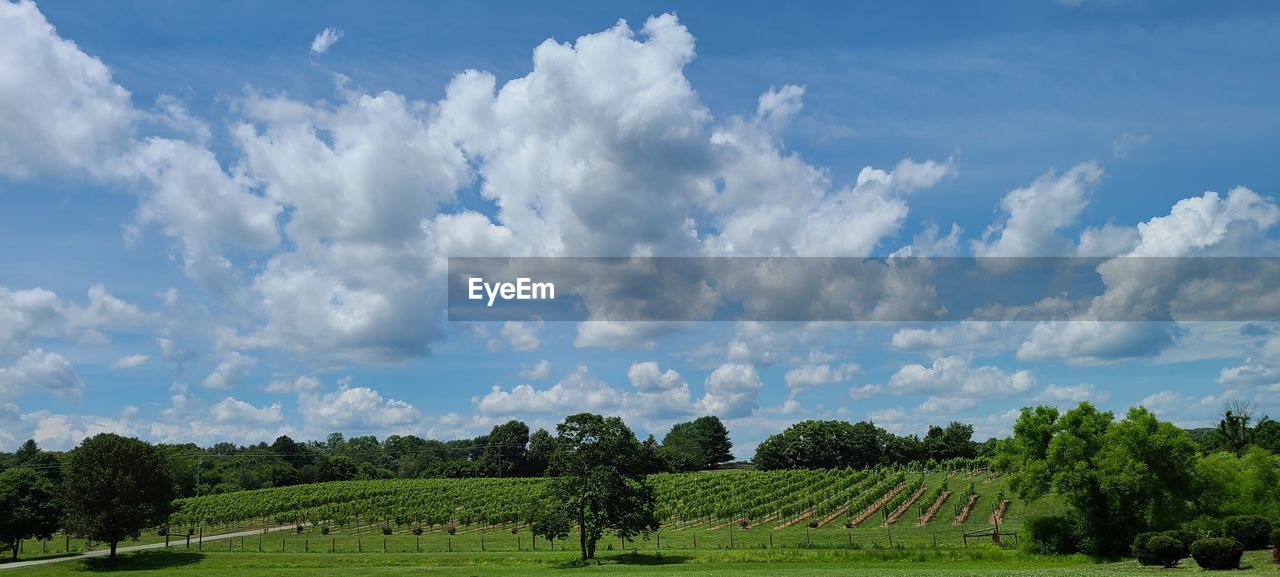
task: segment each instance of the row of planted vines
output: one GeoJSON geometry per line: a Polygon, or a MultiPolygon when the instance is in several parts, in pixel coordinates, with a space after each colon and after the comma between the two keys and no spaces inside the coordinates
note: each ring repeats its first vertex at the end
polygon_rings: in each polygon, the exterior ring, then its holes
{"type": "MultiPolygon", "coordinates": [[[[706,472],[650,475],[663,532],[674,536],[730,528],[736,531],[781,531],[791,527],[814,529],[825,527],[891,526],[906,517],[912,526],[925,526],[935,519],[948,501],[954,502],[954,521],[963,522],[977,499],[976,485],[990,477],[973,462],[949,462],[925,467],[812,470],[706,472]],[[955,498],[947,483],[962,482],[968,487],[955,498]]],[[[453,536],[500,527],[516,530],[527,524],[544,497],[550,480],[543,478],[425,479],[346,481],[220,494],[180,500],[171,521],[171,527],[251,525],[255,526],[294,525],[344,532],[359,527],[380,526],[385,533],[411,531],[417,535],[445,532],[453,536]]],[[[1004,518],[1005,510],[991,511],[996,520],[1004,518]]]]}

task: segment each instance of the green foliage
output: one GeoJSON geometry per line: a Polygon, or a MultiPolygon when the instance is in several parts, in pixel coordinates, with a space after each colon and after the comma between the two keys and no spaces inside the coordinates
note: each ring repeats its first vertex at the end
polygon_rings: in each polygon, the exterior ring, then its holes
{"type": "Polygon", "coordinates": [[[53,483],[31,468],[19,467],[0,471],[0,541],[11,549],[13,560],[17,559],[20,540],[30,538],[48,539],[57,530],[60,514],[56,489],[53,483]]]}
{"type": "Polygon", "coordinates": [[[1244,552],[1244,548],[1237,540],[1230,538],[1208,538],[1195,541],[1191,547],[1191,555],[1201,568],[1209,570],[1224,570],[1237,569],[1244,552]]]}
{"type": "Polygon", "coordinates": [[[1235,515],[1256,514],[1280,519],[1280,460],[1264,449],[1257,447],[1250,447],[1241,455],[1225,452],[1214,453],[1201,458],[1195,469],[1195,486],[1194,499],[1197,510],[1201,513],[1220,517],[1235,515]]]}
{"type": "Polygon", "coordinates": [[[551,483],[552,494],[561,502],[570,505],[579,530],[581,555],[583,560],[594,558],[597,544],[606,531],[611,531],[623,540],[658,530],[659,522],[655,514],[655,500],[653,490],[644,477],[644,461],[641,446],[630,429],[619,418],[583,413],[568,417],[557,426],[558,435],[548,471],[554,477],[551,483]]]}
{"type": "Polygon", "coordinates": [[[779,434],[772,435],[759,445],[753,461],[760,470],[838,468],[848,467],[867,468],[880,464],[882,457],[881,435],[872,423],[862,422],[853,424],[843,421],[828,421],[808,420],[795,424],[779,434]]]}
{"type": "Polygon", "coordinates": [[[1224,536],[1223,522],[1219,519],[1208,515],[1201,515],[1182,524],[1182,529],[1191,535],[1194,539],[1200,539],[1218,537],[1224,536]]]}
{"type": "Polygon", "coordinates": [[[676,423],[664,438],[659,453],[661,459],[669,472],[692,471],[710,467],[733,460],[732,443],[729,438],[727,429],[717,416],[705,416],[689,422],[676,423]]]}
{"type": "Polygon", "coordinates": [[[66,528],[73,533],[109,544],[113,559],[118,542],[128,537],[136,538],[143,529],[163,524],[170,513],[173,486],[164,456],[152,446],[140,440],[104,433],[89,438],[69,454],[65,482],[66,528]]]}
{"type": "Polygon", "coordinates": [[[1137,534],[1149,526],[1172,526],[1189,516],[1188,502],[1193,498],[1196,446],[1185,431],[1159,419],[1141,407],[1131,409],[1124,419],[1115,424],[1111,413],[1101,412],[1088,403],[1083,403],[1058,418],[1052,408],[1025,409],[1015,425],[1015,435],[1001,444],[997,462],[1012,467],[1010,484],[1023,500],[1034,500],[1054,489],[1065,498],[1079,516],[1086,536],[1083,546],[1085,552],[1103,555],[1122,555],[1137,534]]]}
{"type": "Polygon", "coordinates": [[[1132,545],[1132,552],[1141,565],[1173,567],[1186,555],[1187,550],[1182,541],[1165,533],[1148,532],[1139,534],[1135,539],[1132,545]]]}
{"type": "Polygon", "coordinates": [[[1280,550],[1280,525],[1272,530],[1270,537],[1270,543],[1273,548],[1280,550]]]}
{"type": "Polygon", "coordinates": [[[1254,515],[1239,515],[1224,519],[1223,526],[1224,535],[1237,541],[1248,550],[1261,549],[1267,547],[1272,527],[1271,523],[1263,517],[1254,515]]]}
{"type": "Polygon", "coordinates": [[[1066,555],[1078,553],[1082,550],[1083,535],[1080,521],[1077,516],[1069,515],[1034,517],[1026,520],[1023,526],[1028,535],[1028,549],[1035,554],[1066,555]]]}
{"type": "Polygon", "coordinates": [[[519,420],[511,420],[505,423],[494,426],[488,436],[482,459],[483,466],[489,476],[503,477],[529,472],[529,465],[526,460],[529,440],[529,427],[519,420]]]}

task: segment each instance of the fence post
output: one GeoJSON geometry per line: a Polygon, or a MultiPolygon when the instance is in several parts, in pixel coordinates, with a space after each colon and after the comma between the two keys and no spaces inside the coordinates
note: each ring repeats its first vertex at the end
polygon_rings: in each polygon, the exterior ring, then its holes
{"type": "Polygon", "coordinates": [[[768,533],[769,548],[773,548],[773,538],[772,533],[768,533]]]}
{"type": "Polygon", "coordinates": [[[933,539],[933,546],[936,550],[937,546],[937,535],[936,531],[932,533],[933,539]]]}

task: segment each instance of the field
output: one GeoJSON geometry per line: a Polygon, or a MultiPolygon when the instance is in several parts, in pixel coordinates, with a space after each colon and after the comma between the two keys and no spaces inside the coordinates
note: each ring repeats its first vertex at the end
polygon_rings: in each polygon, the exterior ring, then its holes
{"type": "MultiPolygon", "coordinates": [[[[726,471],[653,476],[663,528],[648,539],[623,542],[609,535],[599,544],[599,563],[578,565],[576,536],[553,543],[534,537],[523,520],[546,488],[546,479],[432,479],[340,482],[217,495],[184,500],[171,520],[169,548],[128,554],[123,562],[135,572],[180,575],[348,574],[357,567],[363,575],[510,575],[571,574],[712,575],[923,575],[1097,575],[1151,573],[1133,563],[1097,564],[1082,557],[1034,557],[1017,548],[1023,519],[1062,510],[1052,497],[1028,504],[1010,500],[1003,479],[982,469],[957,467],[947,470],[726,471]],[[1001,543],[992,535],[998,510],[1001,543]]],[[[57,575],[104,567],[102,558],[14,569],[14,575],[57,575]]],[[[58,537],[47,542],[27,541],[19,558],[26,560],[65,555],[68,540],[58,537]]],[[[1251,553],[1259,571],[1272,571],[1268,559],[1251,553]]],[[[139,542],[164,543],[159,531],[149,531],[139,542]]],[[[71,553],[84,549],[85,542],[70,539],[71,553]]]]}
{"type": "MultiPolygon", "coordinates": [[[[663,528],[647,540],[622,541],[608,536],[598,545],[601,552],[632,550],[649,553],[741,549],[937,547],[946,548],[991,543],[992,536],[966,537],[965,533],[994,527],[992,512],[1006,498],[1003,480],[983,470],[958,468],[949,471],[861,470],[750,472],[732,471],[656,475],[650,478],[656,489],[663,528]],[[972,509],[962,523],[955,520],[973,490],[972,509]],[[926,523],[921,516],[935,509],[926,523]]],[[[546,485],[546,479],[419,479],[339,482],[216,495],[183,500],[170,525],[172,548],[193,552],[334,553],[433,553],[557,551],[576,548],[576,534],[566,542],[549,543],[532,535],[523,519],[546,485]],[[198,537],[248,531],[255,534],[200,543],[198,537]],[[185,537],[189,532],[196,541],[188,545],[185,537]]],[[[21,560],[85,550],[85,541],[56,537],[48,542],[25,541],[21,560]]],[[[1000,526],[1005,546],[1016,545],[1029,506],[1009,501],[1000,526]]],[[[1051,512],[1057,505],[1051,499],[1030,504],[1032,514],[1051,512]]],[[[164,537],[153,531],[142,534],[141,543],[164,542],[164,537]]]]}

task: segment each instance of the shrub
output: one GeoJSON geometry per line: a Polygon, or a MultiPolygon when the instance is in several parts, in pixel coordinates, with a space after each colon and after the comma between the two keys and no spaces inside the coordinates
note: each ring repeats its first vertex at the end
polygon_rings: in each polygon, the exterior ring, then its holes
{"type": "Polygon", "coordinates": [[[304,526],[301,524],[296,524],[295,527],[296,533],[300,534],[304,532],[304,526]]]}
{"type": "Polygon", "coordinates": [[[1247,550],[1263,549],[1267,546],[1272,528],[1270,522],[1264,517],[1253,515],[1242,515],[1225,518],[1223,525],[1224,536],[1235,539],[1247,550]]]}
{"type": "Polygon", "coordinates": [[[385,535],[391,535],[393,531],[391,527],[389,526],[383,526],[381,529],[382,534],[385,535]]]}
{"type": "Polygon", "coordinates": [[[1139,536],[1135,541],[1134,552],[1142,565],[1155,565],[1170,568],[1175,566],[1184,555],[1182,542],[1173,537],[1159,533],[1148,533],[1139,536]],[[1145,539],[1141,539],[1143,535],[1149,536],[1145,539]]]}
{"type": "Polygon", "coordinates": [[[1195,541],[1191,547],[1191,555],[1199,566],[1207,570],[1224,569],[1238,569],[1245,548],[1236,540],[1232,538],[1208,538],[1195,541]]]}
{"type": "Polygon", "coordinates": [[[1152,559],[1148,552],[1148,545],[1152,537],[1159,536],[1159,532],[1146,532],[1136,535],[1131,545],[1131,549],[1132,553],[1141,565],[1156,565],[1160,563],[1152,559]]]}
{"type": "Polygon", "coordinates": [[[415,526],[412,531],[414,535],[419,536],[423,534],[423,530],[421,526],[415,526]]]}
{"type": "Polygon", "coordinates": [[[1194,535],[1188,531],[1181,529],[1174,529],[1176,530],[1164,531],[1161,534],[1172,538],[1180,542],[1182,546],[1182,553],[1181,557],[1185,558],[1190,555],[1190,545],[1197,539],[1194,535]]]}
{"type": "Polygon", "coordinates": [[[1068,516],[1046,516],[1030,518],[1026,521],[1025,528],[1028,534],[1028,548],[1034,553],[1064,555],[1081,552],[1083,537],[1079,522],[1076,518],[1068,516]]]}
{"type": "Polygon", "coordinates": [[[1207,515],[1203,515],[1190,521],[1183,523],[1182,530],[1190,533],[1195,540],[1218,537],[1224,537],[1222,520],[1207,515]]]}
{"type": "Polygon", "coordinates": [[[325,526],[321,528],[321,533],[324,535],[329,535],[330,533],[330,527],[326,526],[325,526]]]}

